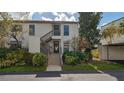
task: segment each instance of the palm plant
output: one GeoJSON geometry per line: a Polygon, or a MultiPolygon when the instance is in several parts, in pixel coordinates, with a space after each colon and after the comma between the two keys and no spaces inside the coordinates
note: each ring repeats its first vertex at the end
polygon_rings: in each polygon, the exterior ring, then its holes
{"type": "Polygon", "coordinates": [[[123,22],[121,23],[120,23],[119,27],[118,27],[113,24],[110,26],[109,26],[103,30],[102,37],[102,38],[107,39],[109,38],[110,40],[111,41],[116,33],[117,36],[123,35],[124,33],[124,22],[123,22]]]}

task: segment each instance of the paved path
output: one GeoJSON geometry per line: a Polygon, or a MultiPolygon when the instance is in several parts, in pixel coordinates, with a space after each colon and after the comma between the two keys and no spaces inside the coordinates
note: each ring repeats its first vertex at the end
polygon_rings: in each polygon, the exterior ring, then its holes
{"type": "Polygon", "coordinates": [[[0,74],[0,81],[113,81],[124,80],[124,70],[123,72],[119,72],[105,71],[105,73],[103,74],[96,72],[91,72],[93,71],[89,72],[90,71],[82,72],[72,72],[74,71],[70,72],[54,71],[47,71],[49,72],[36,73],[36,74],[34,73],[30,74],[32,73],[26,74],[27,73],[23,74],[0,74]]]}
{"type": "Polygon", "coordinates": [[[60,62],[60,58],[58,52],[57,54],[53,53],[54,54],[49,54],[48,57],[48,64],[46,72],[47,71],[61,71],[62,70],[61,67],[60,62]]]}
{"type": "Polygon", "coordinates": [[[60,65],[48,65],[47,67],[47,71],[61,71],[62,70],[60,65]]]}

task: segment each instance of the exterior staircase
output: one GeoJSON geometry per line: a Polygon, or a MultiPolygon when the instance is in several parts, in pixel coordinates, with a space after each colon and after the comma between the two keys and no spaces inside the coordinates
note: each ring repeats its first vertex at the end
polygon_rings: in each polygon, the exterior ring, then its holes
{"type": "Polygon", "coordinates": [[[60,54],[58,53],[50,53],[50,47],[49,43],[52,39],[53,33],[53,31],[51,31],[45,34],[45,35],[40,38],[41,43],[40,44],[40,51],[46,54],[47,56],[48,54],[48,62],[47,65],[48,63],[47,70],[48,71],[61,71],[61,65],[60,54]]]}
{"type": "Polygon", "coordinates": [[[49,47],[49,43],[52,39],[53,33],[53,31],[51,31],[45,34],[45,35],[40,38],[40,42],[41,40],[40,45],[40,51],[48,55],[50,46],[49,47]]]}

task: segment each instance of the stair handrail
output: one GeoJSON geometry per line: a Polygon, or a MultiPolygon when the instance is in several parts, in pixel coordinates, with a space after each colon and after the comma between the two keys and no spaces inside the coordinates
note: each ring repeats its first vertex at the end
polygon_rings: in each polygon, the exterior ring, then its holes
{"type": "Polygon", "coordinates": [[[40,40],[44,39],[43,38],[51,33],[53,33],[53,29],[52,31],[50,31],[41,37],[40,40]]]}

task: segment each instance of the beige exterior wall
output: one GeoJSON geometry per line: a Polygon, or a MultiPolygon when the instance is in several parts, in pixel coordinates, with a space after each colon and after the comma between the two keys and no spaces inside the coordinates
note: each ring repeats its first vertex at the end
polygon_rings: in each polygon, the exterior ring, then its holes
{"type": "Polygon", "coordinates": [[[110,47],[109,48],[109,60],[124,60],[124,46],[112,46],[110,47]]]}
{"type": "Polygon", "coordinates": [[[103,60],[108,60],[107,54],[108,56],[107,51],[107,46],[99,46],[100,55],[100,59],[103,60]]]}
{"type": "Polygon", "coordinates": [[[29,36],[29,52],[34,53],[38,52],[39,54],[40,52],[40,38],[35,36],[29,36]]]}
{"type": "MultiPolygon", "coordinates": [[[[53,24],[51,23],[21,23],[21,24],[23,28],[23,34],[21,38],[24,38],[20,40],[22,40],[22,47],[25,48],[29,49],[30,52],[40,52],[40,41],[39,41],[41,37],[45,35],[47,33],[53,30],[53,24]],[[29,25],[35,25],[35,35],[33,36],[29,36],[29,25]]],[[[61,50],[63,51],[64,44],[64,40],[65,41],[71,40],[73,37],[77,37],[78,35],[78,23],[59,23],[61,28],[60,29],[61,31],[61,35],[59,36],[52,36],[53,39],[59,39],[60,41],[61,50]],[[69,25],[69,36],[64,36],[64,25],[69,25]]],[[[69,50],[73,50],[71,46],[71,43],[70,46],[69,50]]]]}
{"type": "Polygon", "coordinates": [[[104,46],[100,46],[100,59],[103,60],[124,60],[124,46],[104,46]],[[108,49],[106,48],[108,47],[108,49]]]}

